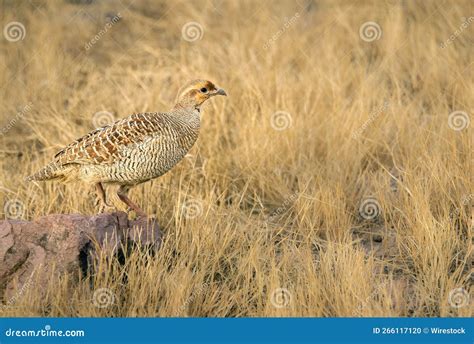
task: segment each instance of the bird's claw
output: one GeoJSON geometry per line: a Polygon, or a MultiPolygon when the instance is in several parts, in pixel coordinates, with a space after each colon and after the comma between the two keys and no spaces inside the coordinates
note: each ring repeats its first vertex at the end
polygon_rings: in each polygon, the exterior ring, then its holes
{"type": "Polygon", "coordinates": [[[99,206],[99,213],[113,212],[117,210],[116,209],[114,206],[110,205],[107,203],[100,203],[99,206]]]}

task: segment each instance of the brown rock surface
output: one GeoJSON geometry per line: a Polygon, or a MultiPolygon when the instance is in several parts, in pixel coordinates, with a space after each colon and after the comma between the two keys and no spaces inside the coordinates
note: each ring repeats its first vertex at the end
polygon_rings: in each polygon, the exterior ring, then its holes
{"type": "Polygon", "coordinates": [[[35,273],[39,279],[45,283],[52,273],[60,274],[77,271],[78,275],[92,269],[91,263],[94,258],[94,253],[98,247],[111,255],[117,254],[124,245],[133,244],[156,250],[160,247],[162,234],[156,220],[146,219],[129,220],[125,212],[116,212],[89,216],[77,214],[69,214],[47,215],[34,221],[14,220],[6,220],[0,221],[0,304],[7,303],[9,299],[14,298],[17,291],[29,284],[31,276],[35,273]]]}

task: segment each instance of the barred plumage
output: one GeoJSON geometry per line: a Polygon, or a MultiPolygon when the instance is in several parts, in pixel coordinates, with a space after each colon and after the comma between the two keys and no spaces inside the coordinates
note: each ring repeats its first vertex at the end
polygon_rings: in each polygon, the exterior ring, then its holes
{"type": "Polygon", "coordinates": [[[146,113],[134,114],[126,118],[93,131],[71,143],[56,154],[52,162],[36,173],[26,179],[31,180],[41,180],[60,179],[64,181],[70,181],[79,180],[91,183],[95,183],[103,205],[107,205],[105,194],[102,183],[120,184],[117,196],[140,215],[144,215],[143,211],[130,201],[126,195],[130,187],[160,176],[167,172],[182,159],[194,144],[198,137],[200,125],[200,107],[204,101],[215,95],[226,95],[225,91],[216,87],[212,82],[203,80],[194,80],[186,85],[179,94],[176,106],[168,113],[146,113]]]}

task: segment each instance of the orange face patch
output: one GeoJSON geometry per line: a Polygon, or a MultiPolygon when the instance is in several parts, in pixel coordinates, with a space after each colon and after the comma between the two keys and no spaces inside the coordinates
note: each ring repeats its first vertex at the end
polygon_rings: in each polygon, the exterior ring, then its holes
{"type": "Polygon", "coordinates": [[[206,80],[201,79],[197,79],[190,82],[181,88],[177,99],[177,103],[184,107],[191,106],[199,106],[207,100],[212,96],[216,94],[217,87],[211,82],[206,80]]]}
{"type": "Polygon", "coordinates": [[[188,97],[194,100],[197,106],[201,104],[205,101],[210,98],[211,93],[216,90],[215,85],[209,81],[199,80],[189,85],[182,93],[183,97],[188,97]]]}
{"type": "Polygon", "coordinates": [[[209,92],[209,91],[213,91],[217,89],[216,88],[214,84],[212,82],[208,81],[204,81],[202,82],[198,82],[198,83],[194,85],[196,89],[202,90],[205,89],[209,92]]]}

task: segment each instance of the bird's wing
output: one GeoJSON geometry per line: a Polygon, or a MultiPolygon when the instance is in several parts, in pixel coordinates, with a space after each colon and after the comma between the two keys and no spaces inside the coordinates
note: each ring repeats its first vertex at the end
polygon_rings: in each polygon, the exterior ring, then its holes
{"type": "Polygon", "coordinates": [[[160,130],[160,120],[156,113],[141,113],[135,114],[109,125],[96,129],[73,142],[64,148],[55,155],[54,160],[61,165],[68,164],[109,164],[120,158],[120,154],[128,145],[139,144],[151,137],[157,136],[160,130]]]}

